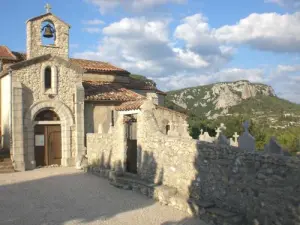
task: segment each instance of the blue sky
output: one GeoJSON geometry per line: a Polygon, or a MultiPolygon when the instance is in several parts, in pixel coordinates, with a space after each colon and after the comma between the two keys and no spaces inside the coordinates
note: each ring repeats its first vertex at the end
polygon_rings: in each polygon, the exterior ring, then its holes
{"type": "Polygon", "coordinates": [[[1,0],[1,6],[0,23],[2,30],[0,37],[0,45],[6,45],[12,50],[24,52],[26,48],[25,25],[26,20],[46,12],[44,6],[47,2],[51,4],[53,13],[71,25],[70,42],[70,56],[75,57],[106,61],[126,69],[133,73],[143,74],[155,80],[161,90],[169,90],[223,81],[232,81],[242,79],[269,84],[274,88],[278,96],[300,103],[300,0],[253,0],[249,1],[231,0],[224,1],[220,0],[83,0],[71,1],[51,0],[47,1],[35,0],[28,1],[14,0],[1,0]]]}

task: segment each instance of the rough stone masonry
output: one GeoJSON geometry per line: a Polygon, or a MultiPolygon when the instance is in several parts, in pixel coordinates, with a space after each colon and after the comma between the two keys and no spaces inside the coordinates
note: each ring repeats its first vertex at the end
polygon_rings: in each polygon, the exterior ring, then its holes
{"type": "MultiPolygon", "coordinates": [[[[232,146],[200,142],[180,136],[171,136],[163,133],[158,127],[153,109],[143,107],[142,112],[138,114],[138,146],[139,150],[138,165],[138,176],[145,180],[152,182],[161,182],[167,186],[176,188],[177,192],[189,199],[200,199],[214,202],[218,207],[244,215],[248,224],[279,225],[293,225],[300,224],[300,158],[280,155],[246,151],[232,146]]],[[[98,138],[92,137],[88,138],[88,151],[96,150],[99,157],[105,155],[101,160],[109,164],[111,158],[115,162],[119,159],[122,165],[120,148],[115,149],[110,143],[115,143],[104,141],[110,134],[98,134],[98,138]]]]}

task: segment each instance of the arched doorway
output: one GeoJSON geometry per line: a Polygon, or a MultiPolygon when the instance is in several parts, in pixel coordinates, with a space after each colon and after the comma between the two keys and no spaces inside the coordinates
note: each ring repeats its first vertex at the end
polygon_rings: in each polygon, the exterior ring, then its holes
{"type": "Polygon", "coordinates": [[[45,109],[37,114],[35,117],[34,136],[34,150],[35,156],[36,166],[44,166],[56,164],[61,165],[62,154],[61,143],[61,131],[60,118],[55,112],[50,109],[45,109]]]}

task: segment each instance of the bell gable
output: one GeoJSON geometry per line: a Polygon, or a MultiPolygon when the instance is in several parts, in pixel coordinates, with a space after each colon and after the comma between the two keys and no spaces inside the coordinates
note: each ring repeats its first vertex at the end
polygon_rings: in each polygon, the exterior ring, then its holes
{"type": "Polygon", "coordinates": [[[51,13],[49,12],[50,8],[47,8],[47,13],[33,18],[27,21],[27,59],[29,59],[43,55],[50,54],[54,56],[58,56],[65,59],[69,59],[69,33],[70,25],[69,25],[51,13]]]}

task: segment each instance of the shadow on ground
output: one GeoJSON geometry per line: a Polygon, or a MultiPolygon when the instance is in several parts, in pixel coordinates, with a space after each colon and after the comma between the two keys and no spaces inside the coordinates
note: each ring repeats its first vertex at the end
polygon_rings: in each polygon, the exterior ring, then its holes
{"type": "Polygon", "coordinates": [[[62,175],[58,175],[60,168],[53,169],[41,169],[33,171],[11,174],[13,175],[0,176],[0,224],[28,224],[32,225],[49,224],[53,224],[57,225],[64,224],[161,224],[170,219],[182,219],[185,215],[176,216],[177,212],[175,210],[160,206],[153,206],[155,202],[143,196],[130,191],[126,191],[112,187],[107,180],[99,178],[89,174],[85,174],[81,172],[74,172],[62,175]],[[164,210],[164,213],[171,214],[163,220],[159,216],[159,210],[164,210]],[[49,175],[41,175],[41,173],[56,170],[56,172],[49,175]],[[113,221],[109,222],[112,217],[113,221]]]}

